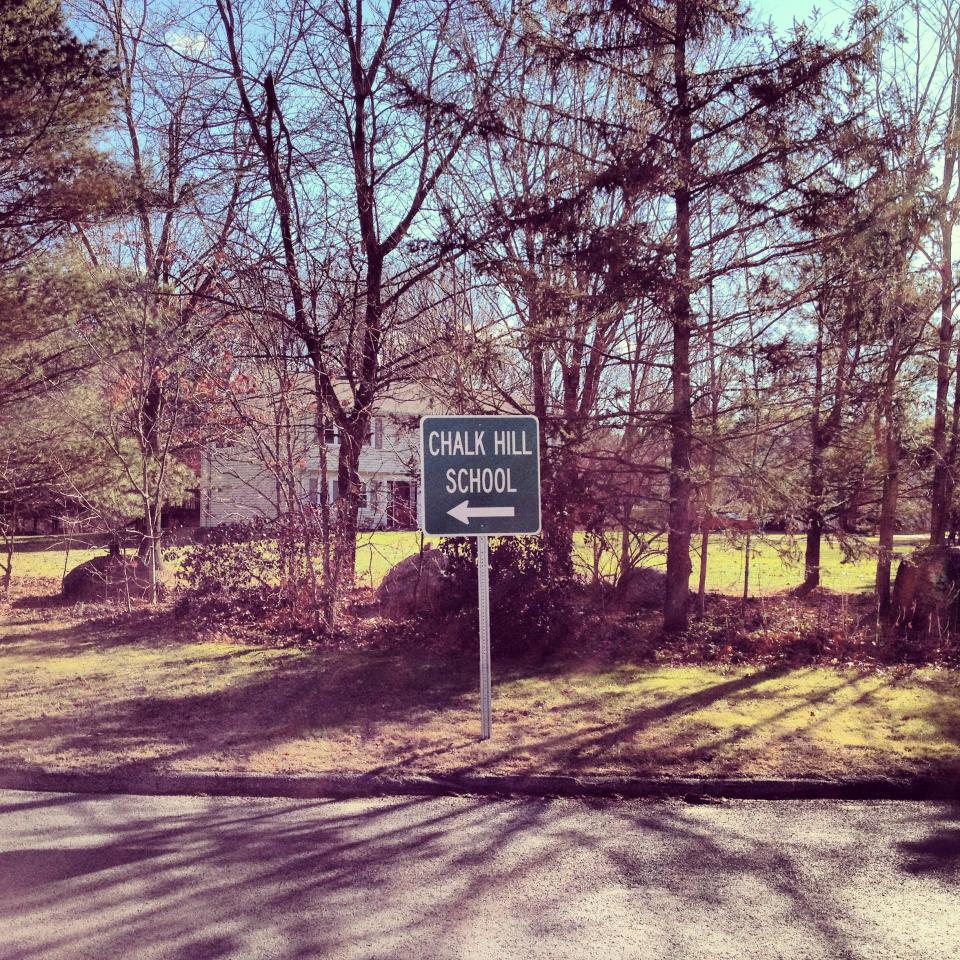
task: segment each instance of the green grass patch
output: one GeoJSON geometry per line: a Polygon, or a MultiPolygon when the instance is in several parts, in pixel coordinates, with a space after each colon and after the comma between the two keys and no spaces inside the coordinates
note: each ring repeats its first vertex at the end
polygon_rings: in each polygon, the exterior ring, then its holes
{"type": "MultiPolygon", "coordinates": [[[[750,596],[770,595],[798,585],[803,579],[802,539],[796,537],[771,536],[752,542],[750,565],[750,596]]],[[[836,543],[826,540],[823,546],[822,586],[837,592],[870,592],[874,588],[877,538],[863,538],[856,558],[849,559],[836,543]]],[[[359,583],[377,586],[391,566],[420,549],[421,535],[413,531],[363,533],[358,537],[357,574],[359,583]]],[[[744,544],[716,535],[710,543],[707,585],[709,592],[740,595],[743,589],[745,553],[744,544]]],[[[102,549],[45,549],[21,551],[14,559],[14,576],[60,578],[64,572],[100,553],[102,549]]],[[[576,563],[581,572],[590,575],[593,568],[592,548],[580,534],[576,546],[576,563]]],[[[897,537],[895,548],[898,557],[908,553],[925,540],[920,536],[897,537]]],[[[600,570],[606,576],[613,576],[616,569],[616,558],[609,551],[601,557],[600,570]]],[[[187,548],[173,548],[166,576],[172,580],[175,575],[180,551],[187,548]]],[[[699,555],[692,552],[693,571],[690,588],[696,589],[699,575],[699,555]]],[[[653,554],[646,559],[647,565],[660,566],[665,562],[662,555],[653,554]]],[[[422,542],[438,544],[438,538],[425,537],[422,542]]]]}
{"type": "Polygon", "coordinates": [[[0,693],[5,707],[0,733],[0,763],[105,769],[136,761],[158,769],[292,773],[353,772],[453,772],[834,777],[922,774],[960,775],[960,678],[956,672],[926,668],[883,670],[741,666],[736,668],[623,664],[600,667],[494,663],[494,739],[479,743],[476,658],[411,644],[400,651],[274,649],[196,635],[189,624],[163,618],[130,623],[8,622],[0,630],[0,693]]]}
{"type": "Polygon", "coordinates": [[[421,543],[437,546],[441,538],[424,536],[415,531],[379,531],[368,533],[362,533],[358,536],[356,568],[358,581],[365,585],[376,587],[394,564],[420,551],[421,543]]]}
{"type": "Polygon", "coordinates": [[[49,548],[41,550],[16,552],[13,561],[13,576],[20,578],[37,578],[60,579],[68,572],[80,564],[105,553],[104,548],[80,548],[68,550],[49,548]]]}

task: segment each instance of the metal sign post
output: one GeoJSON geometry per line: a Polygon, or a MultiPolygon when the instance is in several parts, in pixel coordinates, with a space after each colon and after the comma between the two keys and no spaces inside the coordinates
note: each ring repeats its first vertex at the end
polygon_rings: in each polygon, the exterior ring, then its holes
{"type": "Polygon", "coordinates": [[[481,739],[485,740],[491,738],[492,714],[491,664],[489,597],[489,569],[488,536],[482,535],[477,537],[478,606],[479,614],[480,670],[481,722],[481,739]]]}
{"type": "Polygon", "coordinates": [[[481,740],[491,737],[492,692],[490,639],[489,562],[489,536],[540,534],[539,422],[535,416],[428,416],[421,419],[421,451],[423,503],[421,529],[429,535],[476,537],[480,650],[481,740]]]}

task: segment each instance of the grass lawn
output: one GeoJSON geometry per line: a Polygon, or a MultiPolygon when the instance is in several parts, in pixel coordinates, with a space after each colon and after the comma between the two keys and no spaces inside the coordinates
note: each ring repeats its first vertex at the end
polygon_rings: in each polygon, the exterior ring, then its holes
{"type": "Polygon", "coordinates": [[[836,777],[927,773],[960,775],[960,676],[949,670],[899,668],[894,670],[758,667],[719,668],[631,664],[526,667],[494,662],[494,740],[478,743],[477,655],[418,646],[338,650],[259,647],[197,636],[190,623],[162,617],[131,622],[64,620],[59,610],[28,600],[8,611],[0,632],[0,692],[4,705],[0,736],[0,764],[105,769],[139,761],[155,769],[308,773],[329,772],[455,772],[836,777]]]}
{"type": "MultiPolygon", "coordinates": [[[[803,578],[802,541],[798,538],[773,535],[762,541],[754,541],[751,553],[751,596],[768,595],[796,586],[803,578]]],[[[361,534],[358,543],[357,570],[360,581],[376,586],[391,566],[420,549],[421,536],[415,532],[378,532],[361,534]]],[[[864,538],[862,556],[847,562],[840,548],[826,541],[823,550],[822,582],[824,587],[839,592],[870,592],[874,586],[876,538],[864,538]]],[[[14,559],[15,577],[61,578],[65,565],[69,569],[101,553],[102,549],[72,549],[68,554],[62,549],[29,550],[29,538],[23,538],[23,549],[14,559]]],[[[739,595],[743,590],[744,547],[716,535],[711,542],[708,567],[708,591],[739,595]]],[[[586,572],[592,568],[591,548],[580,537],[577,547],[578,565],[586,572]]],[[[897,537],[896,550],[900,556],[926,540],[920,536],[897,537]]],[[[699,573],[699,555],[694,551],[691,587],[696,589],[699,573]]],[[[613,556],[605,554],[600,567],[607,574],[616,568],[613,556]]],[[[652,556],[648,560],[649,565],[662,565],[663,557],[652,556]]],[[[439,539],[426,537],[424,542],[437,544],[439,539]]]]}
{"type": "Polygon", "coordinates": [[[19,549],[15,554],[13,560],[13,577],[18,578],[55,578],[59,580],[65,573],[82,563],[104,553],[102,548],[89,549],[85,548],[66,550],[65,549],[27,550],[19,549]]]}

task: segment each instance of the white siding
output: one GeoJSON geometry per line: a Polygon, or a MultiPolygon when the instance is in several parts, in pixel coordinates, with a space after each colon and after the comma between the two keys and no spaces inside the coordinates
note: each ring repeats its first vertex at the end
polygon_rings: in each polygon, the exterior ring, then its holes
{"type": "MultiPolygon", "coordinates": [[[[208,526],[261,516],[276,516],[278,501],[276,479],[272,471],[240,445],[204,448],[201,463],[201,526],[208,526]]],[[[360,480],[377,491],[368,508],[361,510],[360,525],[366,527],[385,526],[389,521],[389,492],[397,482],[410,484],[413,517],[418,517],[419,417],[404,410],[403,415],[385,410],[377,415],[381,422],[371,439],[362,449],[359,465],[360,480]]],[[[305,447],[299,493],[305,497],[318,488],[321,467],[319,443],[313,437],[305,447]]],[[[339,446],[332,444],[327,447],[327,481],[336,480],[339,446]]]]}

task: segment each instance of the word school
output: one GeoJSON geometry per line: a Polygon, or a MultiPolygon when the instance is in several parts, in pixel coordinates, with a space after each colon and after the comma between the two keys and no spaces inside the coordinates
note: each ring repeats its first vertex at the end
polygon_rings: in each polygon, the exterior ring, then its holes
{"type": "MultiPolygon", "coordinates": [[[[429,453],[433,456],[487,456],[486,442],[488,438],[486,431],[480,430],[467,431],[457,430],[436,430],[429,433],[428,444],[429,453]]],[[[495,456],[532,456],[534,452],[527,445],[528,439],[526,433],[509,430],[494,430],[491,454],[495,456]]]]}

